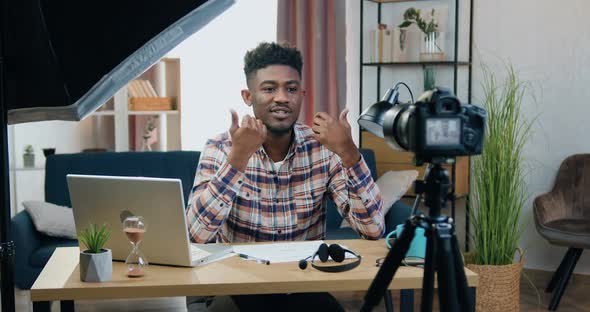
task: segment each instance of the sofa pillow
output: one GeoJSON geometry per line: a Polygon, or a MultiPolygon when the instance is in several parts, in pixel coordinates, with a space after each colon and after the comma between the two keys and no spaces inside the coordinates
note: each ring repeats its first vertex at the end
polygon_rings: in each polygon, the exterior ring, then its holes
{"type": "MultiPolygon", "coordinates": [[[[380,191],[383,203],[382,215],[385,216],[394,203],[400,199],[406,193],[418,176],[418,170],[404,170],[402,171],[389,171],[387,172],[377,179],[376,183],[380,191]]],[[[341,225],[341,228],[350,226],[344,218],[341,225]]]]}
{"type": "Polygon", "coordinates": [[[40,201],[32,201],[24,201],[22,204],[30,216],[37,230],[38,231],[49,236],[76,239],[77,237],[72,209],[63,206],[59,206],[54,204],[40,201]]]}

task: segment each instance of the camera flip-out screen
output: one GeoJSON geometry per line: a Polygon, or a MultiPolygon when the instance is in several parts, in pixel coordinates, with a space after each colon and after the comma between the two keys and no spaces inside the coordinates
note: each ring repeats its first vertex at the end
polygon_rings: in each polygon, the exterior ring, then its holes
{"type": "Polygon", "coordinates": [[[461,135],[460,126],[461,123],[459,118],[430,118],[426,120],[426,146],[437,146],[456,145],[460,144],[460,139],[461,135]]]}

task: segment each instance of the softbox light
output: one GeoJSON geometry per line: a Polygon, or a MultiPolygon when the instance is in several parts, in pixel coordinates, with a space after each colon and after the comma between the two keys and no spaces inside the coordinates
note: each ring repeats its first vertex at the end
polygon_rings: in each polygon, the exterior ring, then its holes
{"type": "Polygon", "coordinates": [[[9,124],[46,120],[80,120],[103,104],[117,91],[152,65],[178,44],[205,25],[232,4],[233,0],[187,1],[76,1],[25,0],[10,2],[3,17],[7,28],[4,45],[6,65],[6,99],[9,124]]]}
{"type": "Polygon", "coordinates": [[[0,188],[2,195],[0,227],[0,247],[2,290],[2,311],[14,311],[12,242],[8,240],[10,212],[8,169],[7,124],[49,120],[81,120],[102,105],[120,89],[155,63],[169,51],[209,22],[233,4],[234,0],[221,0],[165,1],[147,0],[123,1],[22,0],[18,1],[1,1],[0,7],[0,90],[2,145],[0,170],[3,170],[0,188]]]}

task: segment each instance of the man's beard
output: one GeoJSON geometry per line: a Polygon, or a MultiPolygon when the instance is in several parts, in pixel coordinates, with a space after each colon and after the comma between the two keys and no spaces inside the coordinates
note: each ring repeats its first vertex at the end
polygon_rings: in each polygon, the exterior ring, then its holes
{"type": "Polygon", "coordinates": [[[290,133],[293,128],[294,130],[295,121],[291,126],[283,128],[278,128],[265,124],[266,127],[268,131],[269,132],[274,135],[277,136],[281,136],[286,135],[290,133]]]}

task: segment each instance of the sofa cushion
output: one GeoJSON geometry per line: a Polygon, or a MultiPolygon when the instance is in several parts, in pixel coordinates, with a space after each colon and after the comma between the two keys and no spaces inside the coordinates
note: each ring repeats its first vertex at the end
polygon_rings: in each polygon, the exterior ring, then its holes
{"type": "MultiPolygon", "coordinates": [[[[418,170],[404,170],[402,171],[389,171],[387,172],[377,179],[376,183],[380,191],[382,202],[382,213],[384,217],[387,214],[394,203],[400,200],[403,196],[413,184],[418,175],[418,170]]],[[[343,220],[340,228],[350,227],[347,221],[343,220]]]]}
{"type": "Polygon", "coordinates": [[[401,171],[389,171],[387,172],[377,179],[376,183],[380,190],[380,192],[383,202],[383,215],[387,214],[390,207],[396,202],[401,199],[404,194],[410,189],[418,175],[418,170],[403,170],[401,171]]]}
{"type": "Polygon", "coordinates": [[[22,203],[25,209],[30,216],[37,231],[49,236],[60,237],[75,239],[76,237],[76,232],[72,209],[68,207],[55,205],[50,203],[39,201],[30,200],[22,203]]]}

